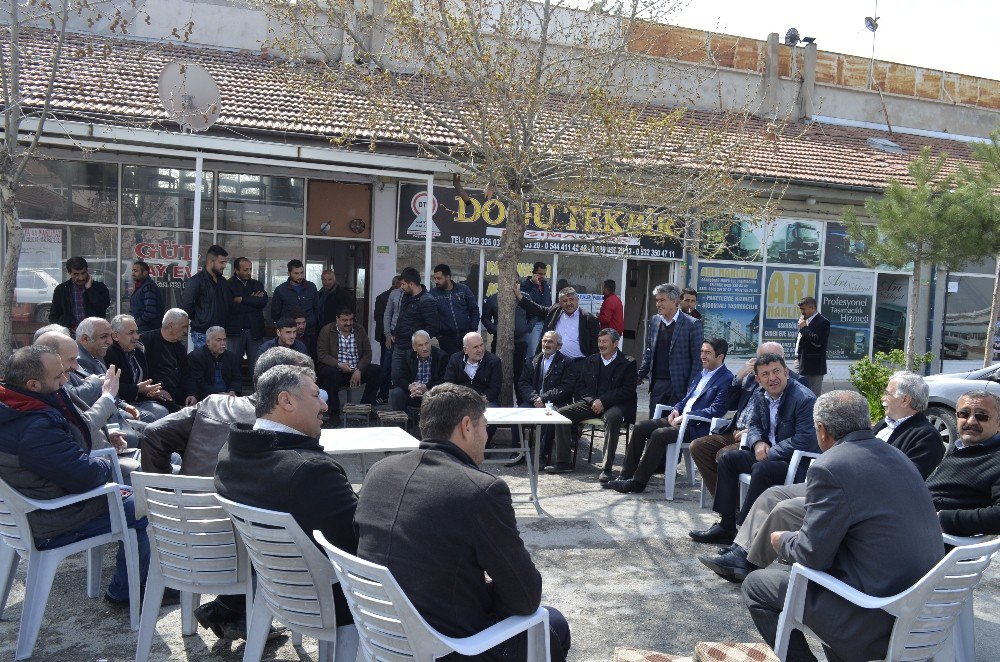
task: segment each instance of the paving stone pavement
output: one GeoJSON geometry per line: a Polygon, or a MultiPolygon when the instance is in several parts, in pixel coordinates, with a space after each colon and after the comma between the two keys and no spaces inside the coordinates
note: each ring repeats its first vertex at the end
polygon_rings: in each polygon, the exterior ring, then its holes
{"type": "MultiPolygon", "coordinates": [[[[679,477],[676,501],[663,500],[662,480],[657,476],[642,495],[621,495],[598,487],[597,478],[601,456],[598,449],[592,465],[583,462],[575,473],[539,478],[543,506],[552,518],[538,518],[532,506],[516,506],[523,538],[544,578],[543,603],[558,607],[570,621],[573,643],[571,661],[610,661],[616,646],[690,655],[697,641],[760,641],[735,585],[719,579],[698,562],[695,555],[712,551],[712,546],[696,544],[687,537],[687,530],[708,526],[714,519],[709,510],[698,508],[698,490],[679,477]]],[[[85,596],[85,569],[82,556],[67,560],[56,579],[34,655],[35,660],[78,662],[134,660],[136,635],[128,629],[128,611],[85,596]]],[[[204,629],[189,637],[181,637],[179,608],[175,606],[162,608],[150,660],[229,661],[242,660],[243,642],[220,641],[204,629]]],[[[995,660],[1000,649],[1000,569],[994,565],[976,593],[977,660],[995,660]]],[[[23,600],[24,568],[21,564],[0,628],[0,658],[11,659],[23,600]]],[[[294,661],[316,659],[316,641],[306,638],[300,649],[287,638],[268,645],[264,660],[294,661]]],[[[498,469],[515,492],[528,488],[524,466],[498,469]]],[[[352,458],[344,463],[356,483],[361,483],[360,463],[352,458]]],[[[114,555],[110,546],[105,553],[104,581],[109,581],[114,555]]]]}

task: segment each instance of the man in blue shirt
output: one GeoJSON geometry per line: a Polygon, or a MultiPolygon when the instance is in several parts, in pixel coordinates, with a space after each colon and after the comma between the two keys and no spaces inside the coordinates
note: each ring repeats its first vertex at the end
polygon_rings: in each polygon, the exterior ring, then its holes
{"type": "Polygon", "coordinates": [[[446,264],[439,264],[434,269],[433,275],[435,287],[430,291],[438,307],[440,323],[438,339],[440,347],[450,355],[462,350],[462,339],[468,333],[478,331],[480,319],[480,311],[475,297],[468,286],[453,281],[450,267],[446,264]]]}

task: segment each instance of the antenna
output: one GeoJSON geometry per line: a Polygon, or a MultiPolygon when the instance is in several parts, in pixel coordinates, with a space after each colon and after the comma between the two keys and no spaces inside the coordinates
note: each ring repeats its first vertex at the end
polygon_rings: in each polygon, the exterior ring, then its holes
{"type": "Polygon", "coordinates": [[[185,132],[205,131],[217,121],[221,113],[220,90],[210,73],[201,65],[190,61],[176,60],[166,64],[160,74],[158,87],[161,101],[164,109],[173,120],[177,121],[185,132]]]}
{"type": "Polygon", "coordinates": [[[784,37],[784,44],[791,47],[795,47],[800,41],[800,34],[796,28],[792,27],[786,33],[784,37]]]}

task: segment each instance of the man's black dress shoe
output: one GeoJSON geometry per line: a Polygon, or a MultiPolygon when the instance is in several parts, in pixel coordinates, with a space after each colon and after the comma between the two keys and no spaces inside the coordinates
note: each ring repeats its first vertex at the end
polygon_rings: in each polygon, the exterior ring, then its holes
{"type": "Polygon", "coordinates": [[[722,555],[734,549],[734,548],[738,546],[735,542],[728,545],[720,547],[717,549],[719,555],[722,555]]]}
{"type": "Polygon", "coordinates": [[[719,544],[727,544],[732,543],[736,535],[736,531],[723,528],[720,523],[715,523],[708,529],[700,531],[690,531],[689,536],[697,542],[719,544]]]}
{"type": "Polygon", "coordinates": [[[632,493],[640,493],[644,491],[646,487],[646,483],[640,482],[633,478],[627,479],[618,479],[608,484],[610,488],[623,494],[632,493]]]}
{"type": "Polygon", "coordinates": [[[720,576],[730,581],[737,582],[742,582],[750,572],[757,568],[747,560],[747,552],[737,545],[731,550],[724,554],[712,556],[704,555],[697,557],[701,562],[720,576]]]}

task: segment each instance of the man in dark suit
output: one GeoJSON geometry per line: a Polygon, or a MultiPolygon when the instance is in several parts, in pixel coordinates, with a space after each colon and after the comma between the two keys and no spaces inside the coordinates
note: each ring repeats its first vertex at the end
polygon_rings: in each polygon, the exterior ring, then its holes
{"type": "MultiPolygon", "coordinates": [[[[727,397],[726,410],[736,412],[732,418],[710,434],[696,438],[691,442],[690,450],[692,458],[697,467],[706,490],[714,497],[717,483],[717,460],[726,453],[738,448],[748,425],[750,411],[747,407],[753,395],[761,389],[753,370],[758,356],[769,353],[784,357],[784,350],[781,344],[776,342],[764,342],[757,348],[756,357],[748,359],[732,380],[727,397]]],[[[796,381],[808,388],[805,378],[789,368],[789,379],[796,381]]]]}
{"type": "MultiPolygon", "coordinates": [[[[821,396],[814,408],[816,435],[823,455],[811,464],[806,481],[806,516],[798,532],[773,532],[770,538],[781,559],[827,573],[866,594],[879,597],[891,596],[908,588],[944,557],[941,529],[930,495],[914,464],[897,449],[874,437],[870,428],[870,412],[866,400],[857,392],[835,391],[821,396]]],[[[862,660],[883,659],[895,617],[883,611],[860,608],[812,583],[807,592],[802,620],[824,643],[829,659],[862,660]]],[[[788,567],[780,565],[749,573],[741,589],[752,618],[765,640],[773,646],[788,586],[788,567]]],[[[789,644],[788,660],[815,660],[801,632],[794,631],[789,644]]]]}
{"type": "Polygon", "coordinates": [[[163,403],[161,385],[151,379],[144,348],[140,342],[140,337],[135,320],[131,315],[119,315],[112,319],[111,325],[113,342],[107,351],[105,359],[108,365],[116,365],[121,371],[119,390],[119,398],[133,405],[140,413],[141,420],[148,423],[165,417],[169,412],[163,403]]]}
{"type": "Polygon", "coordinates": [[[196,404],[197,398],[188,390],[190,383],[188,359],[185,339],[188,333],[190,324],[188,315],[183,309],[174,308],[167,311],[164,315],[161,327],[141,334],[140,338],[145,351],[150,377],[162,386],[158,396],[160,400],[170,412],[178,411],[181,407],[196,404]]]}
{"type": "Polygon", "coordinates": [[[649,376],[649,415],[651,419],[657,404],[671,404],[681,400],[692,377],[701,371],[700,349],[703,341],[703,329],[700,322],[682,312],[679,307],[682,292],[676,285],[662,284],[653,289],[653,293],[657,314],[652,316],[649,323],[642,363],[638,371],[639,385],[649,376]]]}
{"type": "MultiPolygon", "coordinates": [[[[374,465],[367,475],[354,519],[359,535],[357,556],[388,568],[416,609],[430,626],[449,637],[469,637],[508,617],[535,613],[540,604],[542,579],[520,537],[508,487],[502,479],[480,469],[487,439],[484,399],[470,388],[445,383],[428,391],[421,404],[421,443],[418,450],[386,458],[374,465]],[[442,586],[449,587],[447,600],[442,600],[442,586]]],[[[475,658],[489,662],[514,662],[527,659],[526,635],[520,635],[475,658]]],[[[561,662],[569,648],[569,629],[562,615],[550,608],[550,659],[561,662]]]]}
{"type": "Polygon", "coordinates": [[[795,450],[818,452],[812,414],[815,397],[807,388],[790,379],[783,357],[776,354],[765,354],[757,358],[754,369],[762,389],[755,394],[748,405],[750,417],[740,449],[724,454],[718,461],[718,481],[712,509],[721,515],[721,521],[707,529],[688,533],[695,541],[708,543],[732,543],[736,533],[736,525],[742,522],[756,498],[769,487],[784,483],[790,459],[795,450]],[[749,473],[752,478],[741,508],[739,474],[749,473]]]}
{"type": "MultiPolygon", "coordinates": [[[[577,376],[573,362],[559,351],[563,341],[557,331],[548,331],[543,334],[541,340],[542,351],[524,363],[516,387],[519,406],[543,408],[549,405],[555,408],[561,408],[571,402],[577,376]]],[[[540,438],[542,444],[540,457],[545,458],[550,454],[554,433],[553,426],[547,425],[542,427],[540,438]]]]}
{"type": "Polygon", "coordinates": [[[913,461],[922,477],[926,479],[937,467],[944,456],[945,448],[940,434],[922,412],[928,406],[929,388],[922,376],[912,372],[898,371],[891,376],[882,398],[882,403],[885,410],[885,417],[875,425],[873,431],[876,437],[898,448],[913,461]]]}
{"type": "Polygon", "coordinates": [[[187,392],[192,395],[199,401],[212,394],[225,393],[232,395],[242,395],[242,378],[239,358],[227,349],[227,338],[225,329],[221,327],[210,327],[206,332],[206,344],[202,347],[194,350],[188,354],[188,379],[187,392]]]}
{"type": "MultiPolygon", "coordinates": [[[[579,309],[579,298],[574,288],[568,287],[559,290],[558,303],[547,308],[540,305],[523,293],[520,287],[514,287],[514,292],[520,306],[531,316],[540,316],[544,318],[543,331],[557,331],[564,341],[560,352],[572,359],[579,360],[598,352],[597,337],[600,330],[597,318],[586,311],[579,309]]],[[[527,349],[536,353],[541,351],[540,342],[538,347],[527,349]]]]}
{"type": "Polygon", "coordinates": [[[450,358],[444,350],[432,345],[430,335],[423,330],[415,332],[411,338],[412,348],[403,359],[402,364],[397,372],[398,378],[390,392],[389,400],[391,409],[395,411],[407,411],[407,407],[420,407],[422,395],[435,386],[444,382],[444,376],[450,358]]]}
{"type": "Polygon", "coordinates": [[[227,348],[241,361],[245,354],[247,359],[249,372],[253,373],[256,362],[264,336],[264,320],[263,311],[267,305],[269,298],[261,282],[252,278],[253,263],[246,257],[239,257],[233,264],[233,275],[226,283],[226,295],[228,310],[226,326],[227,340],[227,348]]]}
{"type": "MultiPolygon", "coordinates": [[[[688,414],[709,419],[725,416],[728,392],[733,376],[724,363],[728,350],[728,343],[722,338],[709,338],[702,344],[701,353],[702,370],[693,377],[685,397],[672,407],[668,415],[660,418],[644,421],[636,426],[618,479],[610,481],[610,471],[604,471],[599,479],[606,487],[622,493],[640,492],[644,491],[650,477],[663,464],[667,446],[677,442],[684,415],[688,414]]],[[[685,432],[687,440],[703,436],[709,432],[709,423],[691,421],[685,432]]],[[[667,466],[666,471],[674,471],[674,467],[667,466]]]]}
{"type": "MultiPolygon", "coordinates": [[[[576,423],[593,418],[603,418],[606,443],[605,471],[610,471],[613,466],[621,425],[635,423],[637,403],[637,366],[633,358],[618,351],[619,334],[613,329],[602,329],[598,337],[599,352],[589,356],[578,365],[579,374],[573,395],[577,402],[558,409],[559,413],[576,423]]],[[[545,467],[545,471],[553,474],[571,472],[575,467],[571,461],[570,434],[569,425],[556,426],[553,464],[545,467]]]]}
{"type": "Polygon", "coordinates": [[[798,333],[795,350],[797,371],[808,380],[810,388],[817,397],[821,394],[823,378],[827,371],[827,348],[830,331],[830,324],[829,320],[817,312],[817,303],[814,297],[805,297],[798,304],[801,314],[798,324],[798,333]]]}
{"type": "Polygon", "coordinates": [[[502,367],[500,359],[494,354],[486,352],[484,338],[477,332],[469,332],[463,338],[462,351],[451,355],[444,374],[444,381],[469,387],[486,398],[489,407],[499,406],[502,377],[502,367]]]}
{"type": "Polygon", "coordinates": [[[87,262],[83,257],[73,256],[66,261],[65,266],[70,278],[60,284],[54,289],[49,314],[49,322],[63,325],[74,331],[79,323],[90,316],[104,318],[110,303],[110,294],[106,285],[93,279],[87,262]]]}

